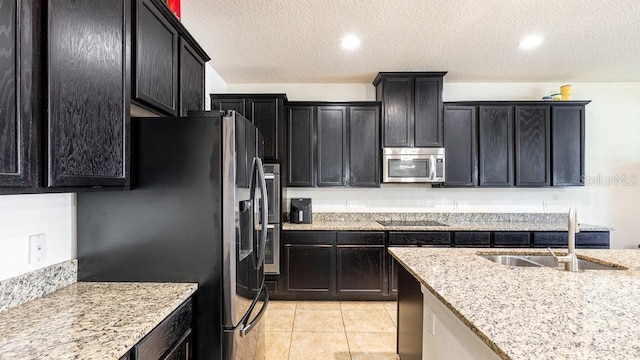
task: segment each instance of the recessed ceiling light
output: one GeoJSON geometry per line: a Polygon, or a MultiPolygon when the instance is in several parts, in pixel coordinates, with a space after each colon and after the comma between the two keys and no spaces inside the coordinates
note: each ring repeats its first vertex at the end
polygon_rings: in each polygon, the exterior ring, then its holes
{"type": "Polygon", "coordinates": [[[543,38],[541,36],[537,35],[532,35],[526,37],[520,42],[519,47],[523,49],[529,49],[534,48],[538,46],[543,42],[543,38]]]}
{"type": "Polygon", "coordinates": [[[355,49],[359,47],[361,42],[359,38],[355,35],[354,34],[350,34],[350,35],[345,36],[342,40],[341,44],[343,49],[347,50],[351,50],[355,49]]]}

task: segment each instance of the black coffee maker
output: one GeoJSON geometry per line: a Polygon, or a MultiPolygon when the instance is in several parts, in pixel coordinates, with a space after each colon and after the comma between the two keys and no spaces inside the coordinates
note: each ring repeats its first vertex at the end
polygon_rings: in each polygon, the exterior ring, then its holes
{"type": "Polygon", "coordinates": [[[312,207],[311,198],[298,198],[296,199],[291,199],[290,212],[289,211],[290,222],[293,223],[312,224],[312,207]]]}

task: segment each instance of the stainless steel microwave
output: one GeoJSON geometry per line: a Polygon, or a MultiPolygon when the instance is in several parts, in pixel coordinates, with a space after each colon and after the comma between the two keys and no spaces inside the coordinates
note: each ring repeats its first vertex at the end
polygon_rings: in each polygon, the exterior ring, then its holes
{"type": "Polygon", "coordinates": [[[383,183],[441,183],[445,181],[445,148],[383,148],[383,183]]]}

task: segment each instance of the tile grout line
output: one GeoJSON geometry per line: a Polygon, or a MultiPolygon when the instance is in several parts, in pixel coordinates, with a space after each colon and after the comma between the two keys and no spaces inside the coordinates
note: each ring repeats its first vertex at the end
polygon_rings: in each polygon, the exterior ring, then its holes
{"type": "Polygon", "coordinates": [[[347,347],[349,355],[349,359],[352,359],[352,356],[350,346],[349,338],[347,333],[346,328],[343,311],[342,304],[341,302],[340,305],[340,310],[343,327],[345,338],[347,343],[347,347]]]}
{"type": "Polygon", "coordinates": [[[298,306],[298,302],[294,302],[294,316],[290,334],[289,339],[289,343],[287,356],[287,360],[290,360],[291,356],[291,351],[293,340],[293,332],[297,315],[298,306]]]}

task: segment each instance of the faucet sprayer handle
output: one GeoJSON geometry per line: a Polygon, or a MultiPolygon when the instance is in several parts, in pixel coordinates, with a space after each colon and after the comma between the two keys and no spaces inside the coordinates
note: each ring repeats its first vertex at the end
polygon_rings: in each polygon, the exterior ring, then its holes
{"type": "Polygon", "coordinates": [[[556,255],[550,248],[549,246],[547,249],[549,252],[554,258],[556,262],[560,262],[559,261],[558,255],[557,257],[556,255]]]}

